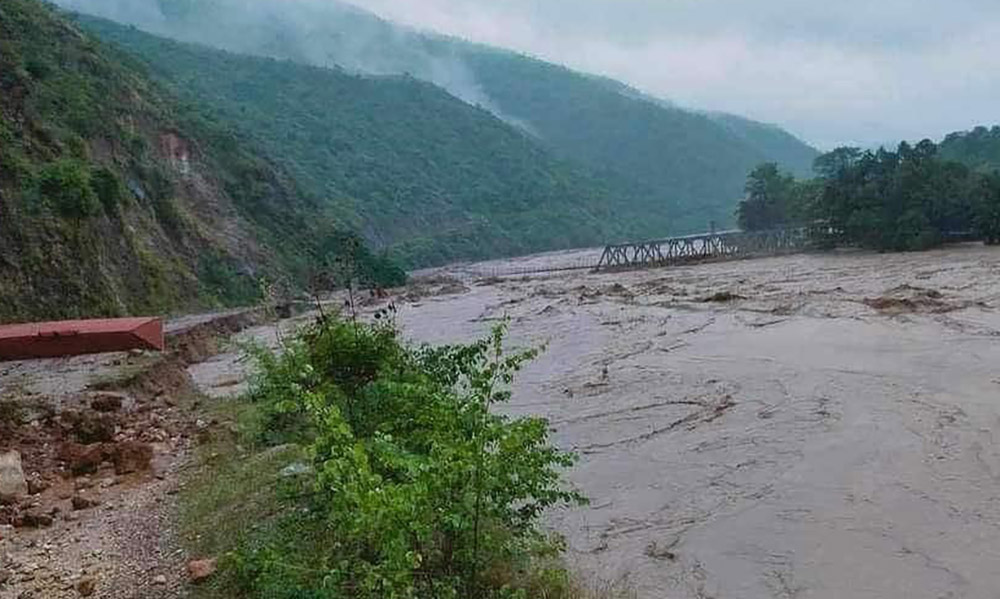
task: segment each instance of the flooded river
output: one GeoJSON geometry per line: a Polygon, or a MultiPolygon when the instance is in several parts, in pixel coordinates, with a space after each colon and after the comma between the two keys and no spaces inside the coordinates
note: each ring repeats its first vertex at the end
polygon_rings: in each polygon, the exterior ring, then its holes
{"type": "MultiPolygon", "coordinates": [[[[592,500],[589,506],[551,514],[551,525],[567,537],[573,567],[596,580],[623,581],[642,598],[998,598],[1000,590],[1000,250],[971,245],[924,253],[887,255],[848,253],[794,256],[615,274],[579,272],[506,279],[481,278],[506,266],[502,263],[451,268],[435,274],[457,277],[468,291],[424,299],[403,309],[401,321],[408,337],[431,342],[466,340],[482,335],[498,319],[508,314],[516,344],[546,343],[546,352],[523,373],[508,411],[549,418],[556,443],[581,455],[568,478],[592,500]]],[[[577,260],[573,254],[555,254],[509,264],[518,267],[577,260]]]]}

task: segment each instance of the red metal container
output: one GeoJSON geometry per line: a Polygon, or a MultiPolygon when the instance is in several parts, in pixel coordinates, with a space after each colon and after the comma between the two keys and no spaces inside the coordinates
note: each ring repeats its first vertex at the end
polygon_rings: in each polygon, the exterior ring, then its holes
{"type": "Polygon", "coordinates": [[[139,349],[145,349],[162,351],[165,346],[162,319],[154,317],[67,321],[21,324],[0,326],[0,360],[15,360],[57,357],[139,349]]]}

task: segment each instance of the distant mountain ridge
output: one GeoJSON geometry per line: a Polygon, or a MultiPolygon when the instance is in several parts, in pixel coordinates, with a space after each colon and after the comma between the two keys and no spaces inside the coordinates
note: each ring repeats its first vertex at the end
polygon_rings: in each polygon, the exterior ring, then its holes
{"type": "Polygon", "coordinates": [[[466,102],[487,109],[506,122],[523,129],[558,156],[584,166],[602,176],[615,176],[645,190],[640,204],[671,207],[670,219],[656,223],[662,234],[703,229],[710,221],[731,222],[746,173],[760,162],[776,161],[785,169],[801,175],[809,174],[817,151],[778,128],[730,115],[705,114],[684,110],[609,78],[585,74],[508,51],[395,25],[357,7],[333,1],[321,3],[220,0],[185,1],[147,0],[60,0],[64,6],[133,24],[156,34],[233,51],[372,74],[405,74],[434,83],[466,102]]]}

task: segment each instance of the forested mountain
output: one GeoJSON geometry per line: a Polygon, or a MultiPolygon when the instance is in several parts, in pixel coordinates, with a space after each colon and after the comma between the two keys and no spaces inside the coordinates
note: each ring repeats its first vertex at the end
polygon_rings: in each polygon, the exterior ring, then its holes
{"type": "MultiPolygon", "coordinates": [[[[639,210],[655,206],[657,212],[642,219],[655,225],[656,234],[704,229],[710,220],[729,222],[742,189],[743,174],[759,162],[772,161],[800,175],[808,176],[816,151],[776,127],[728,115],[705,114],[684,110],[606,78],[591,76],[517,54],[397,26],[364,11],[333,1],[318,3],[259,0],[250,4],[233,0],[172,1],[140,0],[60,0],[64,6],[130,23],[157,34],[235,51],[370,74],[406,74],[438,85],[469,104],[481,106],[503,120],[526,131],[557,156],[581,164],[599,176],[611,178],[610,187],[618,197],[617,210],[627,201],[637,201],[639,210]],[[621,180],[629,181],[627,193],[615,189],[621,180]],[[634,198],[632,186],[640,189],[640,196],[634,198]]],[[[617,222],[628,230],[631,224],[619,217],[617,222]]]]}
{"type": "Polygon", "coordinates": [[[290,62],[235,54],[161,38],[99,19],[79,17],[87,28],[144,61],[151,73],[180,96],[248,135],[279,160],[310,193],[323,199],[331,213],[410,266],[457,260],[590,245],[635,235],[652,235],[671,221],[668,206],[653,206],[647,222],[637,208],[645,196],[636,185],[610,177],[597,177],[581,167],[556,158],[524,132],[499,120],[487,111],[458,100],[437,86],[406,76],[366,76],[290,62]]]}
{"type": "Polygon", "coordinates": [[[166,311],[248,301],[258,294],[257,277],[297,277],[324,247],[332,249],[351,239],[323,217],[318,205],[299,189],[294,180],[235,135],[188,107],[181,107],[126,56],[90,38],[38,0],[0,0],[0,321],[45,317],[73,317],[166,311]]]}

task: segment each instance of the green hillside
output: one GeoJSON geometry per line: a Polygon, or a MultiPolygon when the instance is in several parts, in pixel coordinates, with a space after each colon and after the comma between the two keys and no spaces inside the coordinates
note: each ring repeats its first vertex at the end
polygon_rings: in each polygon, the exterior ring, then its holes
{"type": "Polygon", "coordinates": [[[80,17],[87,28],[143,60],[151,71],[176,93],[251,136],[273,156],[279,156],[290,173],[312,194],[322,198],[333,214],[409,265],[437,264],[448,261],[598,244],[635,235],[654,235],[671,221],[666,205],[655,210],[649,223],[633,210],[643,193],[630,183],[592,176],[587,170],[555,158],[526,133],[499,120],[486,110],[468,105],[431,84],[408,77],[371,77],[270,59],[238,55],[160,38],[102,20],[80,17]]]}
{"type": "Polygon", "coordinates": [[[246,8],[236,0],[204,0],[200,2],[61,0],[67,7],[116,19],[167,37],[206,44],[236,52],[291,60],[301,63],[378,74],[406,74],[434,83],[470,104],[482,106],[510,124],[522,128],[557,156],[574,162],[605,179],[616,197],[616,225],[626,231],[639,224],[628,220],[625,213],[635,215],[657,235],[704,229],[710,220],[731,222],[736,203],[743,194],[743,176],[754,165],[770,160],[802,176],[809,176],[816,151],[779,128],[728,115],[704,114],[681,109],[610,79],[590,76],[521,55],[397,26],[362,10],[334,1],[319,3],[261,0],[246,8]]]}
{"type": "Polygon", "coordinates": [[[190,107],[180,106],[145,76],[138,64],[87,36],[36,0],[0,0],[0,321],[160,312],[247,302],[257,298],[259,277],[296,279],[323,244],[333,247],[345,239],[287,175],[245,144],[245,140],[190,107]]]}
{"type": "Polygon", "coordinates": [[[673,230],[703,230],[711,219],[729,222],[735,202],[741,195],[745,172],[757,164],[771,160],[798,172],[806,171],[816,153],[781,130],[736,117],[714,117],[689,112],[649,99],[600,78],[589,77],[552,64],[501,51],[481,50],[469,53],[466,58],[483,89],[502,113],[525,123],[541,140],[561,155],[645,185],[653,194],[642,201],[649,204],[666,203],[674,207],[673,230]]]}

